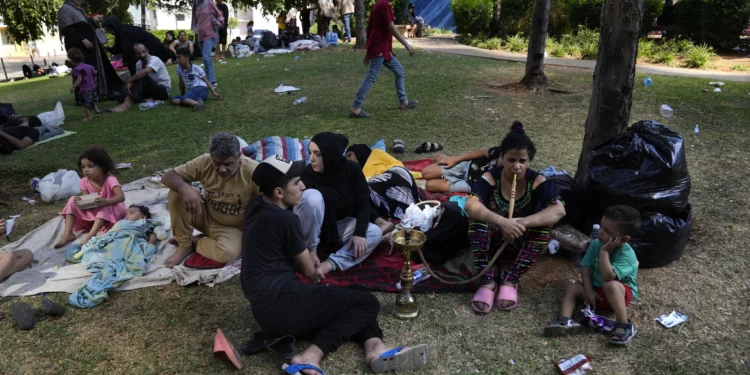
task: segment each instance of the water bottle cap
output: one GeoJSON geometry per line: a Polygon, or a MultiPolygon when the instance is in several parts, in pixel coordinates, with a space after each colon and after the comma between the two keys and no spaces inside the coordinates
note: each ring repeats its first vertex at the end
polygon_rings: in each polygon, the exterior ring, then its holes
{"type": "Polygon", "coordinates": [[[600,225],[598,224],[594,224],[593,227],[593,229],[597,230],[600,229],[600,225]]]}

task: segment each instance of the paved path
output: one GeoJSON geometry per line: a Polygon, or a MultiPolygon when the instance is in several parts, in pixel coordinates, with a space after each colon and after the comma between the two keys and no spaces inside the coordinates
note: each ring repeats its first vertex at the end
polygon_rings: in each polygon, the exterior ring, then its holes
{"type": "MultiPolygon", "coordinates": [[[[451,38],[443,37],[428,37],[430,38],[413,39],[409,40],[414,46],[431,51],[502,60],[522,62],[526,63],[526,54],[519,54],[500,51],[494,51],[486,50],[461,44],[451,38]]],[[[664,66],[640,64],[636,66],[636,72],[645,74],[690,77],[724,81],[750,82],[750,74],[741,72],[726,72],[714,70],[704,70],[668,67],[664,66]]],[[[547,57],[544,61],[546,65],[573,67],[594,70],[597,61],[547,57]]]]}
{"type": "MultiPolygon", "coordinates": [[[[6,78],[5,73],[7,73],[8,79],[23,79],[22,67],[24,64],[32,66],[31,59],[29,58],[14,58],[12,59],[4,58],[3,61],[5,68],[5,72],[3,72],[0,66],[0,81],[4,81],[6,78]]],[[[67,55],[59,55],[57,56],[34,58],[34,63],[43,67],[44,60],[46,57],[47,64],[51,64],[53,62],[63,65],[67,55]]]]}

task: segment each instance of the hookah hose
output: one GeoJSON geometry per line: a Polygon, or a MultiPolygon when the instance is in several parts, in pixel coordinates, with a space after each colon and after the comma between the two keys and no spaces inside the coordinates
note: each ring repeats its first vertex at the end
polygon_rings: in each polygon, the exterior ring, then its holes
{"type": "MultiPolygon", "coordinates": [[[[428,263],[425,259],[421,249],[417,250],[423,265],[430,275],[442,283],[450,285],[460,285],[472,283],[479,279],[483,275],[492,267],[510,241],[504,240],[504,242],[484,269],[469,280],[459,281],[449,281],[442,278],[432,271],[428,263]]],[[[509,204],[509,213],[508,220],[512,219],[514,210],[517,175],[514,174],[511,190],[509,204]]]]}

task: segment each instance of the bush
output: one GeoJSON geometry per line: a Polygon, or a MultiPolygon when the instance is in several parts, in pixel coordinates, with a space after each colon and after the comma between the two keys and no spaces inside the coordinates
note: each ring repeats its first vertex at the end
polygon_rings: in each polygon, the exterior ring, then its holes
{"type": "Polygon", "coordinates": [[[682,37],[687,38],[696,43],[705,43],[715,48],[732,48],[739,42],[739,37],[750,19],[750,1],[746,0],[682,0],[675,4],[676,27],[678,32],[682,37]]]}
{"type": "Polygon", "coordinates": [[[658,47],[653,41],[645,38],[640,38],[638,46],[638,58],[646,58],[651,59],[655,54],[658,47]]]}
{"type": "Polygon", "coordinates": [[[494,4],[492,0],[452,0],[451,7],[457,27],[457,31],[462,34],[467,33],[475,34],[484,33],[489,33],[493,17],[494,4]]]}
{"type": "Polygon", "coordinates": [[[652,62],[659,64],[669,65],[673,64],[674,56],[671,52],[663,50],[654,55],[652,59],[651,58],[652,62]]]}
{"type": "Polygon", "coordinates": [[[502,42],[500,38],[495,37],[488,40],[486,42],[487,49],[493,50],[497,50],[501,49],[501,46],[502,42]]]}
{"type": "Polygon", "coordinates": [[[741,64],[737,64],[730,67],[733,71],[737,71],[746,72],[750,71],[750,66],[745,65],[741,64]]]}
{"type": "Polygon", "coordinates": [[[438,35],[452,35],[453,31],[449,29],[434,28],[424,29],[424,34],[425,36],[438,35]]]}
{"type": "Polygon", "coordinates": [[[587,41],[581,45],[580,49],[580,53],[581,59],[588,59],[593,60],[597,59],[598,55],[598,41],[596,42],[587,41]]]}
{"type": "Polygon", "coordinates": [[[533,12],[533,1],[525,0],[502,0],[501,5],[501,20],[503,33],[507,35],[514,35],[519,33],[526,34],[530,33],[531,15],[533,12]]]}
{"type": "Polygon", "coordinates": [[[476,47],[482,49],[491,49],[488,46],[486,41],[482,41],[477,43],[476,47]]]}
{"type": "MultiPolygon", "coordinates": [[[[158,41],[164,41],[166,37],[166,33],[169,31],[173,31],[176,40],[179,36],[179,32],[183,30],[146,30],[150,33],[155,36],[160,40],[158,41]]],[[[184,30],[187,34],[188,36],[192,35],[195,36],[194,32],[192,30],[188,29],[184,30]]],[[[110,36],[109,35],[110,39],[114,39],[114,37],[110,36]]]]}
{"type": "Polygon", "coordinates": [[[564,45],[555,41],[552,39],[548,39],[547,44],[547,49],[551,57],[565,57],[566,53],[564,45]]]}
{"type": "Polygon", "coordinates": [[[513,36],[507,38],[505,42],[506,48],[511,52],[522,52],[526,50],[528,46],[528,39],[524,38],[520,33],[513,36]]]}
{"type": "Polygon", "coordinates": [[[707,67],[710,59],[716,55],[714,51],[710,46],[704,44],[699,46],[695,46],[688,51],[686,55],[687,61],[685,66],[696,68],[703,68],[707,67]]]}
{"type": "Polygon", "coordinates": [[[565,53],[569,56],[577,58],[580,58],[582,54],[581,48],[579,45],[575,44],[570,44],[572,45],[567,45],[564,47],[565,51],[565,53]]]}

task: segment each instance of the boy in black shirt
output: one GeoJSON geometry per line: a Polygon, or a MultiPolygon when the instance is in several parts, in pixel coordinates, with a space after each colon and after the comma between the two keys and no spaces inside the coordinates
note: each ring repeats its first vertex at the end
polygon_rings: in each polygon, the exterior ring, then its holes
{"type": "Polygon", "coordinates": [[[304,186],[300,179],[305,162],[291,162],[278,156],[271,156],[259,165],[251,177],[263,194],[253,199],[246,210],[242,244],[243,252],[241,283],[243,292],[251,304],[254,317],[266,335],[272,337],[294,336],[311,339],[312,343],[304,352],[293,357],[290,366],[284,365],[285,371],[290,374],[323,375],[319,362],[327,355],[349,340],[362,343],[365,350],[365,359],[375,373],[402,371],[423,367],[427,361],[427,345],[392,349],[385,346],[377,319],[380,307],[378,300],[371,293],[330,286],[312,285],[301,282],[296,276],[295,267],[305,276],[311,279],[316,278],[312,257],[306,247],[299,218],[290,210],[300,202],[304,186]]]}

